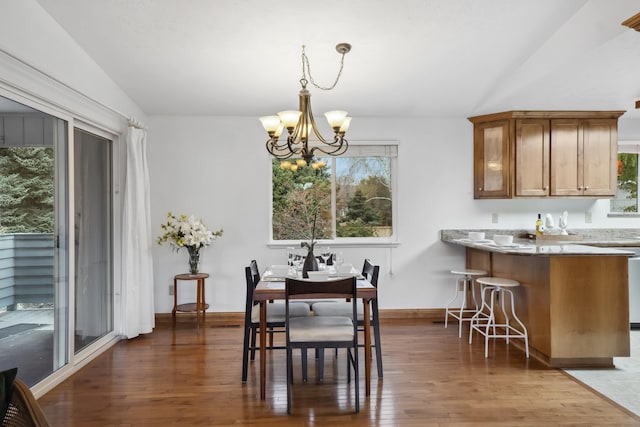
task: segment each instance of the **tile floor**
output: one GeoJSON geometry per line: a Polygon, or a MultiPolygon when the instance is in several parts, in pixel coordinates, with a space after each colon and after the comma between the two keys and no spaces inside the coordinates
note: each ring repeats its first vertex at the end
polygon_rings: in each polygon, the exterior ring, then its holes
{"type": "Polygon", "coordinates": [[[631,353],[631,357],[614,358],[614,368],[600,369],[567,369],[564,371],[603,395],[616,402],[627,409],[640,416],[640,330],[635,330],[630,332],[631,353]]]}

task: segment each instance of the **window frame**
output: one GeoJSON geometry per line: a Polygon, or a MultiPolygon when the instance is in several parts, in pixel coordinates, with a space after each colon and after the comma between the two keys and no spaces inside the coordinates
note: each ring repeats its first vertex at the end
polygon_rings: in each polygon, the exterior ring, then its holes
{"type": "MultiPolygon", "coordinates": [[[[336,157],[321,157],[331,163],[331,207],[333,219],[332,231],[334,238],[317,240],[317,245],[329,245],[337,247],[398,247],[398,172],[399,142],[383,140],[379,141],[369,141],[349,141],[349,148],[345,154],[338,157],[373,157],[384,151],[391,159],[391,181],[392,207],[392,232],[390,236],[384,237],[336,237],[336,169],[335,165],[336,157]],[[356,156],[350,156],[350,150],[358,152],[356,156]]],[[[269,241],[267,246],[276,248],[296,246],[300,244],[301,240],[273,240],[273,174],[270,174],[269,185],[269,241]]],[[[274,160],[270,156],[269,161],[274,160]]]]}
{"type": "MultiPolygon", "coordinates": [[[[618,147],[617,154],[623,153],[636,154],[640,157],[640,141],[635,140],[631,141],[618,141],[618,147]]],[[[625,218],[640,218],[640,199],[636,200],[636,205],[638,212],[615,212],[611,211],[611,199],[609,205],[609,211],[607,215],[608,217],[625,218]]],[[[638,171],[638,178],[637,185],[640,185],[640,168],[638,171]]]]}

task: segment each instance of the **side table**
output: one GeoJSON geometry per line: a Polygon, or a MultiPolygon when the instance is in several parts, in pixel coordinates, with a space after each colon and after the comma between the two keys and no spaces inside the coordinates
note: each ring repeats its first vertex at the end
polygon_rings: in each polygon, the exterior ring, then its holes
{"type": "Polygon", "coordinates": [[[210,307],[205,301],[205,279],[209,277],[209,274],[205,273],[192,274],[188,273],[186,274],[179,274],[174,277],[174,306],[172,312],[172,314],[174,325],[176,320],[176,312],[196,312],[196,320],[198,325],[200,322],[200,312],[202,312],[202,321],[204,324],[206,310],[210,307]],[[178,281],[193,281],[193,280],[197,281],[196,302],[194,303],[177,304],[178,298],[178,281]]]}

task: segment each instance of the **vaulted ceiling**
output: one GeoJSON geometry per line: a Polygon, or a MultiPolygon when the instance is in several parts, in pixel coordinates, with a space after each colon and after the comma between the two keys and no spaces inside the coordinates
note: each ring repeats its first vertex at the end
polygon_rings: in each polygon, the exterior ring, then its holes
{"type": "Polygon", "coordinates": [[[321,85],[331,85],[338,71],[339,57],[334,48],[338,42],[348,42],[354,47],[346,56],[341,80],[333,91],[310,90],[315,113],[337,108],[347,110],[353,116],[464,116],[514,109],[565,109],[628,110],[627,116],[640,116],[634,102],[640,98],[640,33],[620,24],[640,10],[640,4],[634,0],[325,0],[312,2],[300,0],[99,0],[37,0],[41,5],[148,115],[227,115],[258,116],[296,107],[301,73],[301,45],[305,44],[314,79],[321,85]]]}

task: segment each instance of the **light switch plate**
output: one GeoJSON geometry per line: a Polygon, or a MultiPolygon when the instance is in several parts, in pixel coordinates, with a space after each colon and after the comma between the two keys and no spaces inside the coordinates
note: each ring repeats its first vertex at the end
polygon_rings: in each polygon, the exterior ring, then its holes
{"type": "Polygon", "coordinates": [[[499,214],[497,213],[492,213],[492,223],[497,224],[499,221],[499,214]]]}

